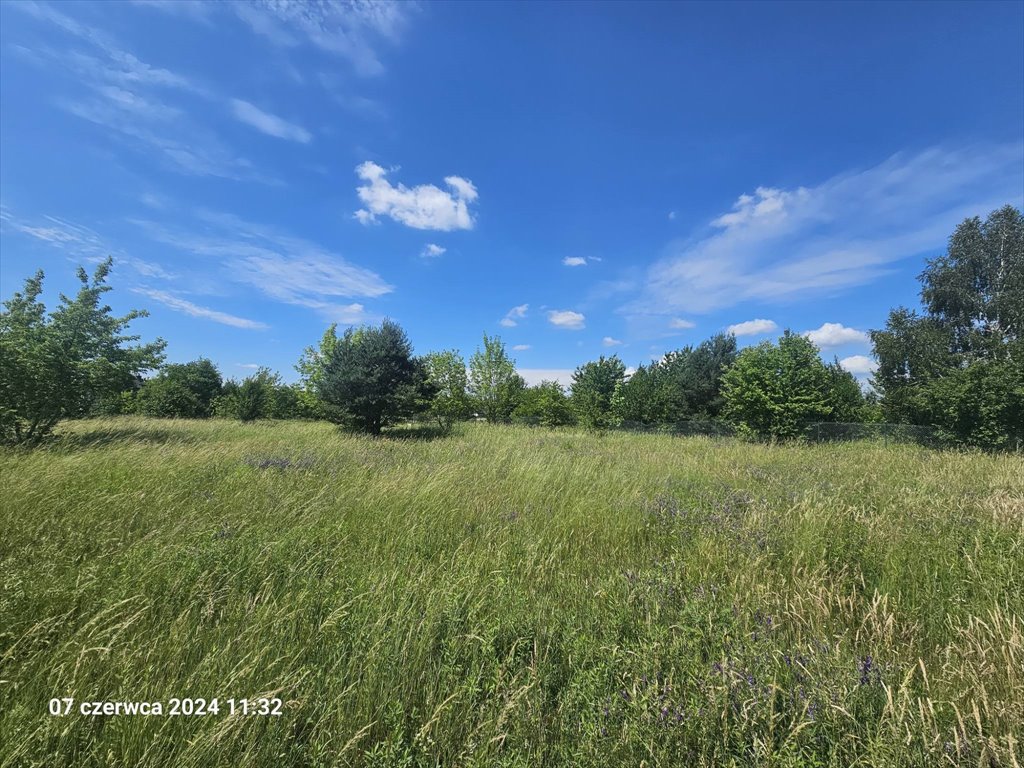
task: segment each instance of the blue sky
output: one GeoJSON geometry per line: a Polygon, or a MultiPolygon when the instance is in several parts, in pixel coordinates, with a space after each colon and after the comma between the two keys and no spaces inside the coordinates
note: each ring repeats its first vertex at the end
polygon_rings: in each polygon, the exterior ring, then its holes
{"type": "Polygon", "coordinates": [[[172,362],[210,356],[227,376],[244,377],[254,365],[267,365],[293,380],[295,360],[331,323],[400,321],[418,352],[455,347],[469,357],[484,332],[501,335],[527,379],[568,378],[575,365],[614,352],[633,366],[731,327],[743,345],[775,337],[786,327],[805,332],[862,377],[869,371],[867,329],[881,327],[891,306],[917,303],[917,275],[961,219],[1010,203],[1024,206],[1024,4],[1020,3],[400,3],[212,3],[152,0],[147,2],[1,3],[0,17],[0,280],[5,299],[38,267],[47,272],[47,298],[74,287],[74,266],[114,255],[113,308],[147,307],[152,316],[133,325],[146,338],[165,337],[172,362]]]}

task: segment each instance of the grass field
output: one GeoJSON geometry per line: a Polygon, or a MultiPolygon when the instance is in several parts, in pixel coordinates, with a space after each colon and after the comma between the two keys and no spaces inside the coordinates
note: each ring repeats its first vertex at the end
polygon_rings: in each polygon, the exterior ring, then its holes
{"type": "Polygon", "coordinates": [[[769,447],[726,440],[465,425],[451,438],[423,439],[411,432],[381,439],[348,436],[323,423],[179,422],[126,418],[73,423],[46,449],[0,455],[0,766],[854,766],[1020,766],[1024,729],[1024,462],[1020,456],[985,456],[870,444],[769,447]],[[219,698],[220,713],[201,716],[84,716],[80,701],[167,701],[172,697],[219,698]],[[281,716],[226,714],[226,700],[280,697],[281,716]],[[47,714],[50,698],[75,698],[67,716],[47,714]]]}

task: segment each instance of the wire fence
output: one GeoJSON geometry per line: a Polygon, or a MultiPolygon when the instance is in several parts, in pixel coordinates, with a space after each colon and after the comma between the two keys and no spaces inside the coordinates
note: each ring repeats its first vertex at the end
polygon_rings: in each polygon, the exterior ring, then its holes
{"type": "MultiPolygon", "coordinates": [[[[928,426],[888,423],[811,422],[804,425],[801,436],[804,440],[814,443],[849,442],[863,440],[876,440],[885,443],[910,443],[939,448],[941,441],[934,428],[928,426]]],[[[624,422],[615,427],[620,430],[634,432],[668,434],[680,436],[733,437],[737,435],[737,431],[731,424],[713,421],[692,420],[665,424],[645,424],[637,422],[624,422]]]]}
{"type": "Polygon", "coordinates": [[[911,443],[931,447],[940,447],[942,443],[935,429],[929,426],[889,423],[863,423],[815,422],[807,425],[805,429],[805,437],[808,441],[817,443],[844,442],[863,440],[877,440],[886,443],[911,443]]]}

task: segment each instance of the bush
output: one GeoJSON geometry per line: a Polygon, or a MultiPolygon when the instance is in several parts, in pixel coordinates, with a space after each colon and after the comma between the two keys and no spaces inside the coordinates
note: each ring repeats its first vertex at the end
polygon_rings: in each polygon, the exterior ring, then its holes
{"type": "Polygon", "coordinates": [[[543,381],[524,390],[519,404],[513,413],[512,421],[549,427],[568,426],[577,422],[569,400],[561,384],[555,381],[543,381]]]}

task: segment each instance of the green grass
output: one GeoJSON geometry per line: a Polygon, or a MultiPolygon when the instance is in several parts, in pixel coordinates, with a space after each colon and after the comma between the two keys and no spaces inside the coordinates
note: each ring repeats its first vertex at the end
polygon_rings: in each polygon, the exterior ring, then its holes
{"type": "Polygon", "coordinates": [[[447,439],[348,437],[327,424],[180,422],[126,418],[73,423],[44,450],[0,453],[0,766],[686,766],[1019,765],[1024,731],[1024,465],[1020,456],[949,453],[875,444],[769,447],[733,441],[467,425],[447,439]],[[169,697],[220,697],[222,714],[203,717],[50,716],[48,700],[66,696],[81,700],[166,701],[169,697]],[[272,695],[286,702],[281,717],[225,716],[225,699],[272,695]]]}

